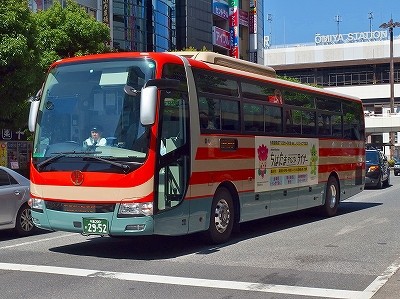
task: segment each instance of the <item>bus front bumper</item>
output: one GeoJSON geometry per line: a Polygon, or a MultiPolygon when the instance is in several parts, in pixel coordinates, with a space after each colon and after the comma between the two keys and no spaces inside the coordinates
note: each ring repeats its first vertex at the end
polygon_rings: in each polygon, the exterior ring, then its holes
{"type": "Polygon", "coordinates": [[[86,235],[106,235],[99,231],[94,233],[88,232],[84,227],[84,219],[100,220],[107,225],[107,235],[114,236],[119,236],[152,235],[154,231],[154,224],[152,216],[141,216],[125,217],[121,218],[116,216],[115,212],[103,213],[71,213],[51,210],[47,210],[44,212],[40,212],[32,210],[32,218],[35,225],[42,229],[53,231],[59,231],[74,232],[86,235]]]}

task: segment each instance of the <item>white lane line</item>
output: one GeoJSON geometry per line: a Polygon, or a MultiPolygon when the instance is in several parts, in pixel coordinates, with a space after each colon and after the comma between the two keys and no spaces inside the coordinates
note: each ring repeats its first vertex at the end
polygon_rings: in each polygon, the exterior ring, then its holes
{"type": "Polygon", "coordinates": [[[0,270],[23,271],[27,272],[44,273],[95,278],[103,278],[142,282],[188,286],[195,287],[215,288],[270,293],[287,294],[312,297],[333,298],[347,299],[356,298],[362,298],[363,292],[350,290],[327,289],[306,287],[268,284],[220,280],[214,280],[194,278],[154,275],[134,273],[116,272],[105,271],[74,268],[58,267],[8,263],[0,263],[0,270]]]}
{"type": "Polygon", "coordinates": [[[34,241],[27,242],[11,245],[0,247],[0,249],[4,249],[13,248],[21,246],[28,245],[41,242],[54,240],[57,239],[68,237],[75,235],[77,235],[76,233],[73,233],[69,234],[64,234],[56,237],[46,238],[34,241]]]}
{"type": "Polygon", "coordinates": [[[363,291],[364,295],[365,296],[361,298],[372,298],[378,291],[381,287],[385,285],[390,278],[400,269],[400,258],[399,258],[394,262],[379,276],[363,291]]]}

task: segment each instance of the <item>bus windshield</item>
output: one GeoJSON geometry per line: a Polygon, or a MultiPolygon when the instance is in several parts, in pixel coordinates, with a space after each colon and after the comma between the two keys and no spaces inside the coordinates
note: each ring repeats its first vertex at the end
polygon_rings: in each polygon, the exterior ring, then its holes
{"type": "Polygon", "coordinates": [[[105,159],[141,162],[146,158],[149,146],[149,134],[148,129],[140,124],[140,90],[149,79],[154,79],[155,63],[150,59],[115,59],[113,60],[94,60],[86,62],[60,64],[50,71],[43,90],[36,127],[33,154],[34,162],[40,163],[58,155],[79,157],[90,155],[105,159]]]}

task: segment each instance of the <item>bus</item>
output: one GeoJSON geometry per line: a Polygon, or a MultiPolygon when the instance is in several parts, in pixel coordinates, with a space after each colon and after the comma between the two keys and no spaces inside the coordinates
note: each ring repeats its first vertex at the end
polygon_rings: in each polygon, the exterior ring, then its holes
{"type": "Polygon", "coordinates": [[[74,232],[86,235],[121,236],[165,235],[181,235],[200,232],[210,242],[216,244],[228,241],[232,233],[244,222],[309,208],[313,208],[329,217],[337,213],[339,202],[363,191],[365,178],[365,132],[362,102],[356,98],[280,79],[272,68],[210,52],[181,52],[147,53],[126,52],[91,55],[60,60],[53,63],[41,90],[30,102],[29,129],[35,133],[30,167],[31,195],[30,204],[35,225],[45,230],[74,232]],[[104,141],[89,145],[86,141],[95,130],[99,130],[104,141]]]}

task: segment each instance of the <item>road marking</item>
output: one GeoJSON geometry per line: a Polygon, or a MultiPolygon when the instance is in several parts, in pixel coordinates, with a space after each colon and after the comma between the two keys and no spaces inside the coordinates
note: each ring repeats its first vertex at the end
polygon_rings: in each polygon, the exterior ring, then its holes
{"type": "MultiPolygon", "coordinates": [[[[103,278],[142,282],[200,287],[226,289],[270,293],[285,294],[314,297],[345,299],[371,299],[387,282],[400,268],[400,257],[394,262],[380,275],[363,291],[329,289],[295,286],[267,284],[235,281],[217,280],[156,275],[135,273],[117,272],[61,267],[7,263],[0,263],[0,270],[18,271],[53,274],[94,278],[103,278]]],[[[68,234],[64,235],[15,245],[0,247],[0,249],[13,247],[66,237],[76,234],[68,234]]]]}
{"type": "Polygon", "coordinates": [[[368,298],[362,296],[365,294],[361,291],[329,289],[295,286],[280,285],[257,283],[235,281],[217,280],[156,275],[134,273],[116,272],[105,271],[74,268],[58,267],[8,263],[0,263],[0,270],[21,271],[28,272],[43,273],[94,278],[103,278],[142,282],[188,286],[195,287],[199,287],[225,289],[260,292],[268,293],[285,294],[313,297],[349,299],[356,298],[368,298]]]}
{"type": "Polygon", "coordinates": [[[62,238],[69,237],[75,235],[76,235],[76,233],[72,233],[70,234],[62,234],[64,235],[48,238],[46,238],[38,240],[28,242],[20,243],[17,244],[0,247],[0,249],[7,249],[21,246],[28,245],[41,242],[53,240],[62,238]]]}
{"type": "Polygon", "coordinates": [[[382,218],[372,217],[373,218],[366,219],[360,222],[355,225],[349,225],[344,227],[334,235],[337,236],[338,236],[354,232],[355,231],[364,229],[369,226],[375,226],[380,224],[389,222],[390,221],[386,218],[382,218]]]}
{"type": "Polygon", "coordinates": [[[379,276],[362,292],[366,295],[368,295],[368,297],[362,297],[365,298],[372,298],[378,291],[381,287],[385,285],[390,278],[400,269],[400,258],[399,258],[394,262],[379,276]]]}

